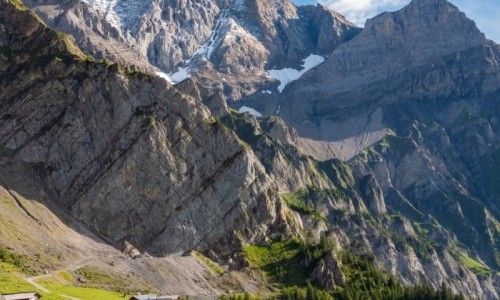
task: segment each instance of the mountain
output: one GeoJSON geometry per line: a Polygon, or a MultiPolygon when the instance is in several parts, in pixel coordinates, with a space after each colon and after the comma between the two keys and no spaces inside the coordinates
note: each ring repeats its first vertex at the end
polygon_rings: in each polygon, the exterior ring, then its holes
{"type": "MultiPolygon", "coordinates": [[[[358,121],[360,125],[359,132],[373,132],[394,127],[383,124],[383,113],[377,113],[370,117],[380,106],[383,111],[386,105],[396,103],[401,106],[414,102],[414,98],[454,98],[455,102],[460,99],[476,96],[468,94],[475,87],[485,94],[494,89],[488,82],[466,81],[469,72],[476,73],[475,79],[480,76],[478,68],[485,71],[495,71],[495,65],[487,63],[487,59],[493,59],[498,46],[486,38],[465,15],[447,1],[436,1],[412,1],[410,5],[395,13],[385,13],[367,22],[364,30],[356,38],[336,49],[325,63],[309,73],[289,88],[283,98],[292,99],[283,104],[281,115],[298,129],[301,135],[317,140],[336,141],[356,136],[357,132],[342,132],[338,134],[321,128],[329,128],[354,115],[347,113],[341,115],[340,111],[366,106],[364,119],[358,121]],[[465,69],[468,64],[474,69],[465,69]],[[314,120],[315,114],[320,115],[314,120]]],[[[482,80],[489,81],[491,77],[487,77],[482,80]]],[[[361,112],[354,112],[359,117],[361,112]]]]}
{"type": "Polygon", "coordinates": [[[385,13],[369,21],[363,30],[355,27],[341,16],[321,6],[297,7],[287,1],[153,1],[139,4],[134,1],[28,1],[0,0],[0,277],[15,272],[49,273],[30,280],[53,290],[56,284],[87,286],[101,276],[105,289],[115,289],[107,278],[115,277],[120,292],[151,291],[208,298],[242,291],[283,299],[307,297],[383,299],[391,294],[395,299],[442,299],[462,292],[467,298],[497,299],[499,295],[497,163],[497,69],[498,45],[486,39],[463,13],[446,1],[416,0],[399,12],[385,13]]]}
{"type": "Polygon", "coordinates": [[[218,124],[199,100],[180,94],[162,79],[118,66],[90,61],[68,39],[47,28],[28,12],[13,13],[13,8],[4,2],[1,17],[2,60],[0,66],[2,73],[0,77],[2,111],[0,136],[3,160],[6,165],[17,165],[21,169],[10,172],[31,174],[34,184],[41,187],[48,198],[75,218],[116,245],[130,243],[152,254],[182,253],[195,248],[217,249],[222,252],[238,241],[234,236],[235,231],[241,239],[266,239],[269,226],[286,226],[278,208],[280,201],[273,183],[253,154],[242,146],[236,135],[218,124]]]}
{"type": "MultiPolygon", "coordinates": [[[[496,188],[497,176],[495,171],[499,144],[497,118],[498,106],[499,46],[486,38],[458,8],[443,0],[414,0],[406,7],[394,13],[385,13],[368,21],[363,31],[354,38],[335,49],[326,62],[308,73],[285,89],[282,96],[274,102],[281,107],[280,116],[299,132],[303,151],[321,159],[338,157],[352,162],[361,174],[373,174],[381,186],[388,207],[407,216],[416,215],[431,216],[458,237],[459,241],[478,254],[488,264],[497,270],[499,247],[498,241],[499,197],[496,188]]],[[[272,113],[256,102],[253,106],[250,98],[246,103],[264,112],[272,113]]]]}
{"type": "Polygon", "coordinates": [[[30,0],[25,3],[40,14],[44,20],[54,28],[74,35],[82,49],[113,61],[133,62],[139,65],[146,60],[150,67],[157,68],[176,83],[193,76],[205,87],[216,90],[232,100],[237,100],[258,90],[273,86],[273,80],[266,75],[266,70],[274,68],[296,67],[310,55],[326,56],[338,45],[356,35],[360,30],[342,16],[321,6],[297,7],[287,0],[269,1],[244,0],[238,1],[224,1],[206,0],[193,3],[189,1],[141,1],[140,5],[135,1],[108,1],[92,0],[86,1],[87,5],[77,0],[65,2],[46,0],[30,0]]]}

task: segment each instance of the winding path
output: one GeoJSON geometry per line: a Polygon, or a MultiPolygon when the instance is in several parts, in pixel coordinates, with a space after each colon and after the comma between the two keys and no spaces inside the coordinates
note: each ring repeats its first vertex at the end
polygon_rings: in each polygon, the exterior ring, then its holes
{"type": "MultiPolygon", "coordinates": [[[[90,258],[87,258],[87,259],[80,260],[71,265],[61,269],[55,270],[49,273],[37,276],[29,277],[25,277],[24,279],[29,283],[35,287],[37,289],[45,293],[52,293],[52,292],[38,283],[36,282],[41,279],[50,277],[64,271],[72,271],[84,266],[94,259],[90,258]]],[[[74,297],[62,294],[58,294],[59,296],[72,300],[81,300],[81,299],[74,297]]]]}

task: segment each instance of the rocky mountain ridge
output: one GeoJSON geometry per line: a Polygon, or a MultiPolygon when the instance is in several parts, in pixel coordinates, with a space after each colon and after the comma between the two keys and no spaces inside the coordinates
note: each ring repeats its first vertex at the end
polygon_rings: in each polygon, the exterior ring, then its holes
{"type": "MultiPolygon", "coordinates": [[[[281,106],[280,114],[290,126],[295,127],[302,138],[302,150],[321,159],[337,156],[350,161],[361,174],[374,176],[380,185],[388,206],[410,218],[423,214],[431,216],[458,237],[459,241],[481,256],[484,261],[494,269],[498,268],[498,194],[491,185],[497,178],[495,173],[498,139],[497,117],[499,46],[486,38],[458,8],[444,0],[423,1],[415,0],[398,12],[383,14],[368,21],[364,30],[353,39],[334,50],[326,62],[289,86],[275,104],[281,106]]],[[[256,102],[255,109],[269,112],[256,102]]],[[[252,106],[251,98],[244,103],[252,106]]]]}
{"type": "MultiPolygon", "coordinates": [[[[407,20],[433,25],[451,19],[451,24],[462,24],[463,15],[446,1],[415,1],[404,10],[371,21],[374,25],[341,46],[325,33],[320,36],[334,48],[327,61],[284,89],[283,99],[270,103],[289,123],[277,117],[257,118],[230,110],[219,90],[197,78],[183,81],[174,88],[162,79],[127,67],[96,60],[78,50],[69,37],[46,28],[32,13],[19,11],[3,0],[0,27],[0,100],[3,107],[0,118],[0,152],[2,165],[14,174],[23,174],[43,189],[46,199],[113,245],[130,253],[145,252],[156,256],[177,255],[197,249],[232,270],[248,270],[251,266],[244,253],[248,245],[268,246],[291,237],[316,243],[326,238],[337,245],[318,260],[303,261],[302,269],[312,268],[310,275],[321,288],[332,289],[346,284],[347,276],[336,254],[345,250],[367,258],[409,286],[421,283],[440,289],[442,283],[470,297],[498,299],[497,257],[498,249],[498,214],[494,170],[496,162],[496,127],[495,80],[496,45],[485,40],[468,21],[464,23],[475,45],[469,50],[456,32],[443,48],[458,47],[460,55],[439,53],[436,67],[429,68],[429,57],[389,75],[402,77],[360,82],[364,89],[344,90],[332,96],[323,92],[341,75],[339,53],[346,56],[351,42],[353,53],[367,46],[380,47],[388,60],[402,48],[412,52],[403,40],[397,49],[387,38],[396,37],[407,20]],[[305,127],[334,121],[331,127],[348,136],[352,133],[334,122],[365,132],[372,130],[365,118],[384,126],[385,134],[351,154],[349,162],[332,159],[318,160],[299,151],[305,127]],[[471,75],[463,70],[462,61],[477,63],[471,75]],[[442,73],[453,79],[433,88],[434,78],[443,78],[442,73]],[[482,273],[464,264],[464,260],[477,262],[482,273]],[[214,118],[202,101],[218,109],[214,118]],[[299,101],[303,116],[292,109],[299,101]],[[467,99],[470,95],[477,95],[473,104],[467,99]],[[484,89],[472,89],[478,81],[484,89]],[[322,87],[311,84],[324,79],[322,87]],[[485,73],[492,77],[480,80],[485,73]]],[[[64,24],[63,20],[85,22],[69,25],[69,32],[96,24],[91,31],[82,30],[75,38],[81,44],[93,45],[103,53],[111,49],[94,44],[95,29],[106,25],[99,13],[77,1],[62,3],[28,2],[50,24],[64,24]],[[51,20],[55,8],[60,9],[51,20]]],[[[324,17],[321,6],[297,8],[285,1],[251,2],[259,18],[245,15],[270,37],[281,32],[271,25],[276,19],[297,17],[297,11],[312,10],[324,17]]],[[[181,19],[170,6],[150,9],[161,16],[144,22],[133,18],[127,28],[144,34],[157,21],[171,18],[173,23],[189,20],[189,9],[181,19]]],[[[223,21],[238,15],[238,6],[233,6],[207,27],[224,27],[223,21]]],[[[199,53],[201,62],[221,49],[209,44],[199,53]]],[[[368,57],[362,71],[375,75],[379,66],[368,57]]],[[[304,58],[291,52],[279,68],[304,58]]],[[[119,32],[113,39],[123,45],[130,38],[119,32]]],[[[21,195],[25,188],[0,178],[21,195]]],[[[235,2],[204,7],[214,9],[245,2],[235,2]]],[[[356,64],[348,65],[354,77],[360,72],[356,64]]],[[[232,61],[227,66],[240,66],[240,61],[232,61]]],[[[148,70],[139,60],[133,63],[148,70]]],[[[121,3],[110,2],[117,9],[121,3]]]]}
{"type": "Polygon", "coordinates": [[[2,60],[0,66],[2,73],[0,78],[2,106],[1,136],[2,152],[7,155],[8,161],[19,161],[33,169],[36,180],[61,208],[68,210],[76,218],[117,245],[128,242],[151,253],[182,253],[194,248],[216,248],[215,243],[226,248],[239,241],[236,236],[224,238],[219,234],[237,234],[241,239],[248,234],[251,239],[264,239],[269,232],[281,232],[267,229],[267,220],[279,227],[281,215],[280,201],[273,184],[265,174],[258,160],[239,143],[235,135],[213,121],[207,109],[197,100],[184,96],[167,85],[164,80],[117,66],[88,61],[80,52],[68,52],[66,42],[53,31],[43,26],[30,12],[14,13],[14,9],[4,2],[1,17],[2,60]],[[211,215],[208,219],[198,214],[211,215]],[[226,179],[229,175],[232,179],[229,184],[226,179]]]}
{"type": "Polygon", "coordinates": [[[133,1],[86,1],[87,5],[76,0],[64,3],[47,0],[28,0],[27,5],[38,13],[54,28],[74,35],[82,49],[113,61],[124,61],[159,69],[170,80],[176,83],[193,76],[205,87],[219,91],[231,100],[237,100],[258,90],[274,90],[275,81],[267,76],[266,71],[275,68],[296,67],[311,54],[326,56],[338,45],[356,35],[360,31],[342,16],[320,5],[316,6],[297,7],[288,0],[272,1],[220,1],[208,0],[200,2],[182,1],[149,1],[138,5],[133,1]],[[104,41],[110,41],[111,45],[106,45],[104,41]]]}

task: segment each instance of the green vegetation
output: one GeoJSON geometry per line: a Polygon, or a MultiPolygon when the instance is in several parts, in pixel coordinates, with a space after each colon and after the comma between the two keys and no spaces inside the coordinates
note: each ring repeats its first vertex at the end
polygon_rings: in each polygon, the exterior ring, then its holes
{"type": "MultiPolygon", "coordinates": [[[[434,250],[439,250],[441,246],[429,237],[429,232],[433,232],[436,230],[435,225],[420,222],[410,221],[415,231],[415,235],[405,235],[387,230],[381,222],[368,213],[363,213],[362,217],[369,222],[383,235],[393,240],[397,249],[402,252],[409,247],[412,247],[418,257],[423,260],[429,261],[434,250]]],[[[402,223],[405,218],[403,216],[396,214],[386,216],[385,218],[400,219],[402,223]]]]}
{"type": "Polygon", "coordinates": [[[27,291],[36,290],[33,286],[24,280],[22,275],[19,270],[19,268],[11,264],[3,262],[0,262],[0,294],[7,293],[13,293],[23,291],[27,291]]]}
{"type": "Polygon", "coordinates": [[[1,246],[0,247],[0,262],[6,263],[11,265],[15,267],[19,270],[27,274],[32,274],[35,272],[34,271],[30,269],[29,265],[25,262],[30,259],[28,259],[28,257],[16,254],[1,246]]]}
{"type": "Polygon", "coordinates": [[[140,107],[137,107],[134,112],[134,116],[138,117],[142,117],[141,116],[145,117],[148,122],[153,129],[157,129],[157,121],[155,116],[152,112],[140,107]]]}
{"type": "MultiPolygon", "coordinates": [[[[107,291],[111,291],[123,294],[150,293],[154,288],[140,279],[129,274],[125,275],[103,270],[93,266],[85,266],[75,271],[75,273],[80,279],[84,279],[83,283],[78,285],[82,287],[105,290],[107,291]]],[[[67,272],[58,273],[58,277],[63,279],[69,283],[74,283],[75,281],[73,275],[67,272]]]]}
{"type": "Polygon", "coordinates": [[[264,271],[264,275],[267,280],[285,285],[285,286],[294,285],[304,285],[307,279],[307,270],[300,265],[300,263],[305,256],[304,253],[304,248],[302,244],[296,240],[292,239],[284,242],[274,242],[269,246],[247,246],[244,251],[246,259],[250,262],[251,266],[256,267],[264,271]]]}
{"type": "Polygon", "coordinates": [[[99,289],[85,288],[68,285],[57,282],[58,281],[64,281],[68,274],[63,274],[61,278],[51,278],[40,280],[39,283],[44,287],[51,291],[51,293],[45,293],[36,289],[33,285],[29,284],[24,278],[18,267],[6,263],[0,262],[0,294],[7,293],[14,293],[30,291],[37,291],[42,295],[44,300],[67,300],[67,297],[61,295],[76,297],[83,300],[103,299],[101,300],[119,300],[128,299],[128,297],[120,293],[111,292],[99,289]]]}
{"type": "MultiPolygon", "coordinates": [[[[361,299],[381,300],[391,299],[398,300],[437,299],[457,300],[466,299],[461,295],[453,295],[450,289],[443,285],[440,292],[426,286],[406,287],[393,276],[377,268],[374,263],[374,258],[370,256],[361,256],[345,251],[339,252],[337,255],[342,264],[341,268],[345,278],[345,284],[333,291],[326,291],[319,289],[311,280],[311,272],[323,256],[334,247],[324,237],[319,245],[309,245],[293,239],[282,242],[274,242],[268,246],[247,246],[244,251],[245,257],[252,267],[258,268],[263,271],[264,277],[268,282],[273,284],[281,291],[271,296],[263,297],[263,299],[304,300],[314,299],[323,300],[330,300],[337,299],[342,300],[361,299]]],[[[237,295],[224,296],[220,299],[261,299],[251,295],[239,294],[237,295]]]]}
{"type": "Polygon", "coordinates": [[[323,239],[319,245],[308,245],[295,239],[291,239],[281,242],[274,242],[267,246],[247,246],[244,250],[245,257],[251,266],[263,270],[265,279],[272,283],[275,283],[281,286],[305,286],[315,265],[332,246],[328,243],[327,239],[323,239]],[[310,262],[305,267],[304,262],[310,262]]]}
{"type": "Polygon", "coordinates": [[[308,300],[312,299],[317,300],[335,300],[329,292],[322,290],[310,284],[305,288],[293,287],[284,288],[281,294],[275,299],[288,300],[290,299],[295,300],[308,300]]]}
{"type": "Polygon", "coordinates": [[[488,275],[492,274],[493,271],[486,266],[482,263],[464,254],[460,254],[459,259],[460,262],[472,271],[478,275],[488,275]]]}
{"type": "Polygon", "coordinates": [[[448,299],[453,300],[466,299],[461,295],[456,296],[445,286],[442,287],[442,291],[438,292],[433,289],[424,286],[410,287],[405,287],[393,276],[381,271],[373,265],[372,258],[360,256],[347,252],[339,252],[338,257],[342,263],[342,270],[345,276],[345,286],[339,287],[331,294],[316,287],[308,282],[306,286],[302,285],[289,287],[285,287],[277,298],[286,300],[291,299],[297,300],[320,299],[338,299],[342,300],[359,299],[369,299],[373,300],[392,299],[437,299],[435,300],[448,299]]]}
{"type": "Polygon", "coordinates": [[[7,293],[14,293],[30,291],[37,291],[42,295],[44,300],[67,300],[67,296],[75,297],[84,300],[91,300],[96,299],[111,300],[128,299],[128,295],[138,291],[127,291],[128,287],[132,286],[133,280],[124,276],[106,274],[96,269],[89,267],[85,267],[78,270],[77,274],[86,281],[86,287],[78,286],[74,277],[70,272],[66,271],[37,280],[36,282],[51,292],[49,294],[39,290],[28,282],[25,278],[27,274],[33,275],[26,266],[28,259],[23,256],[15,254],[0,246],[0,294],[7,293]],[[108,291],[113,288],[116,291],[108,291]]]}
{"type": "Polygon", "coordinates": [[[394,277],[383,272],[376,268],[371,257],[358,256],[348,252],[340,252],[338,256],[342,263],[342,270],[345,276],[345,286],[335,291],[335,299],[399,299],[390,297],[404,294],[404,288],[394,277]]]}
{"type": "Polygon", "coordinates": [[[255,295],[247,293],[239,293],[237,294],[223,295],[218,299],[223,300],[260,300],[263,298],[258,295],[255,295]]]}
{"type": "Polygon", "coordinates": [[[10,3],[16,7],[16,9],[23,11],[28,10],[28,7],[24,5],[24,3],[20,0],[8,0],[10,3]]]}
{"type": "Polygon", "coordinates": [[[229,108],[230,112],[232,116],[237,117],[241,115],[242,114],[238,111],[232,108],[229,108]]]}
{"type": "Polygon", "coordinates": [[[290,193],[282,195],[283,199],[290,209],[305,214],[309,215],[317,219],[322,221],[327,222],[326,218],[320,211],[315,208],[316,204],[321,202],[326,199],[336,199],[346,197],[346,194],[340,189],[322,189],[313,186],[309,186],[294,193],[290,193]]]}
{"type": "Polygon", "coordinates": [[[87,54],[86,56],[85,54],[84,61],[91,63],[97,62],[93,56],[89,54],[87,54]]]}
{"type": "Polygon", "coordinates": [[[59,277],[68,283],[69,283],[73,284],[77,282],[76,281],[73,275],[73,274],[68,271],[62,271],[57,274],[58,278],[59,277]]]}
{"type": "Polygon", "coordinates": [[[225,273],[224,269],[219,265],[207,257],[200,253],[196,251],[193,251],[194,256],[195,256],[204,264],[208,267],[218,276],[220,276],[225,273]]]}
{"type": "Polygon", "coordinates": [[[67,37],[66,33],[59,31],[55,31],[59,38],[62,39],[66,39],[67,37]]]}
{"type": "Polygon", "coordinates": [[[106,300],[119,300],[128,299],[131,297],[122,293],[112,292],[100,289],[94,288],[78,287],[64,284],[49,280],[44,279],[37,282],[47,289],[51,291],[51,293],[42,293],[44,300],[62,300],[68,298],[60,295],[63,295],[78,298],[82,300],[91,300],[95,299],[106,300]]]}
{"type": "MultiPolygon", "coordinates": [[[[83,61],[94,64],[102,65],[106,67],[112,66],[111,65],[106,59],[102,59],[101,61],[95,59],[92,55],[88,54],[82,57],[83,61]]],[[[65,38],[65,40],[70,40],[65,36],[60,36],[61,38],[65,38]]]]}
{"type": "Polygon", "coordinates": [[[327,220],[320,211],[314,208],[314,204],[310,200],[310,199],[307,195],[309,190],[301,190],[296,193],[291,193],[282,195],[283,199],[289,208],[300,213],[306,214],[311,216],[318,220],[325,221],[327,220]]]}
{"type": "Polygon", "coordinates": [[[438,243],[430,239],[428,235],[428,229],[424,227],[431,226],[432,228],[432,225],[423,224],[414,222],[412,222],[412,225],[415,230],[416,235],[412,236],[404,235],[392,232],[390,235],[392,239],[393,239],[398,250],[402,251],[408,247],[412,247],[418,257],[425,261],[429,261],[433,258],[431,256],[434,250],[438,250],[442,247],[438,243]]]}
{"type": "Polygon", "coordinates": [[[408,137],[401,137],[393,135],[388,135],[380,142],[374,146],[374,151],[378,153],[382,153],[388,149],[393,152],[403,154],[411,151],[416,149],[412,139],[408,137]]]}
{"type": "Polygon", "coordinates": [[[220,117],[212,117],[212,119],[211,119],[209,124],[212,126],[216,126],[220,127],[224,126],[224,125],[220,117]]]}
{"type": "Polygon", "coordinates": [[[317,162],[316,165],[317,169],[323,171],[324,173],[332,183],[334,183],[337,188],[336,192],[338,197],[344,197],[348,191],[355,187],[356,182],[353,175],[351,167],[346,163],[335,159],[331,160],[322,162],[317,162]]]}
{"type": "Polygon", "coordinates": [[[77,269],[76,274],[77,274],[83,277],[88,281],[92,283],[101,284],[106,285],[115,283],[115,279],[111,276],[93,267],[87,266],[77,269]]]}
{"type": "Polygon", "coordinates": [[[127,75],[132,76],[138,77],[142,79],[147,79],[147,80],[151,79],[151,74],[146,73],[141,71],[139,71],[133,68],[129,67],[127,67],[126,72],[127,75]]]}
{"type": "Polygon", "coordinates": [[[223,300],[259,300],[263,299],[276,300],[312,300],[335,300],[329,292],[319,289],[311,284],[306,285],[308,286],[303,287],[299,287],[295,286],[291,287],[285,287],[281,292],[271,295],[267,296],[263,296],[245,293],[234,294],[228,295],[223,295],[218,299],[223,300]]]}

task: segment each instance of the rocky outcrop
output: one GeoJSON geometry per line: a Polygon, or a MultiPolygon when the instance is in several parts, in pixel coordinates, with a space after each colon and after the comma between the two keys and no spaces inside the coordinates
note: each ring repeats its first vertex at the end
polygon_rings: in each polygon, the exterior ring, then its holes
{"type": "Polygon", "coordinates": [[[345,283],[345,276],[342,271],[342,266],[341,262],[337,258],[335,252],[332,251],[327,253],[323,259],[318,263],[312,273],[313,279],[317,281],[321,287],[327,290],[334,290],[338,286],[343,286],[345,283]]]}
{"type": "Polygon", "coordinates": [[[361,182],[361,188],[364,198],[368,203],[368,207],[371,213],[377,216],[384,215],[387,211],[385,204],[384,195],[377,182],[373,175],[369,174],[361,182]]]}
{"type": "Polygon", "coordinates": [[[154,68],[141,53],[139,49],[132,44],[129,36],[121,34],[120,30],[114,27],[115,26],[106,19],[107,12],[96,10],[80,0],[63,1],[39,0],[25,0],[24,3],[35,11],[39,17],[43,19],[49,26],[74,37],[79,47],[97,60],[106,59],[115,62],[128,65],[140,70],[152,72],[154,68]]]}
{"type": "Polygon", "coordinates": [[[245,144],[252,149],[263,165],[268,175],[273,179],[281,193],[296,192],[298,189],[309,186],[315,186],[327,189],[331,186],[331,182],[318,174],[316,170],[315,161],[300,153],[295,146],[286,141],[295,139],[293,131],[286,126],[281,119],[271,117],[266,119],[260,120],[248,114],[242,114],[234,113],[224,117],[222,121],[227,127],[234,131],[243,142],[245,144]]]}
{"type": "Polygon", "coordinates": [[[31,12],[18,10],[3,0],[0,12],[0,40],[3,51],[0,57],[0,101],[2,109],[0,119],[0,146],[12,161],[19,161],[36,172],[34,180],[43,186],[54,202],[90,228],[116,245],[128,243],[142,251],[146,250],[152,254],[173,254],[195,249],[203,250],[216,249],[220,255],[229,255],[244,242],[258,243],[268,238],[278,238],[287,231],[284,209],[277,194],[277,189],[253,153],[241,146],[235,134],[213,120],[209,110],[198,100],[181,94],[161,79],[113,65],[88,61],[76,48],[69,52],[70,43],[38,21],[31,12]]]}

